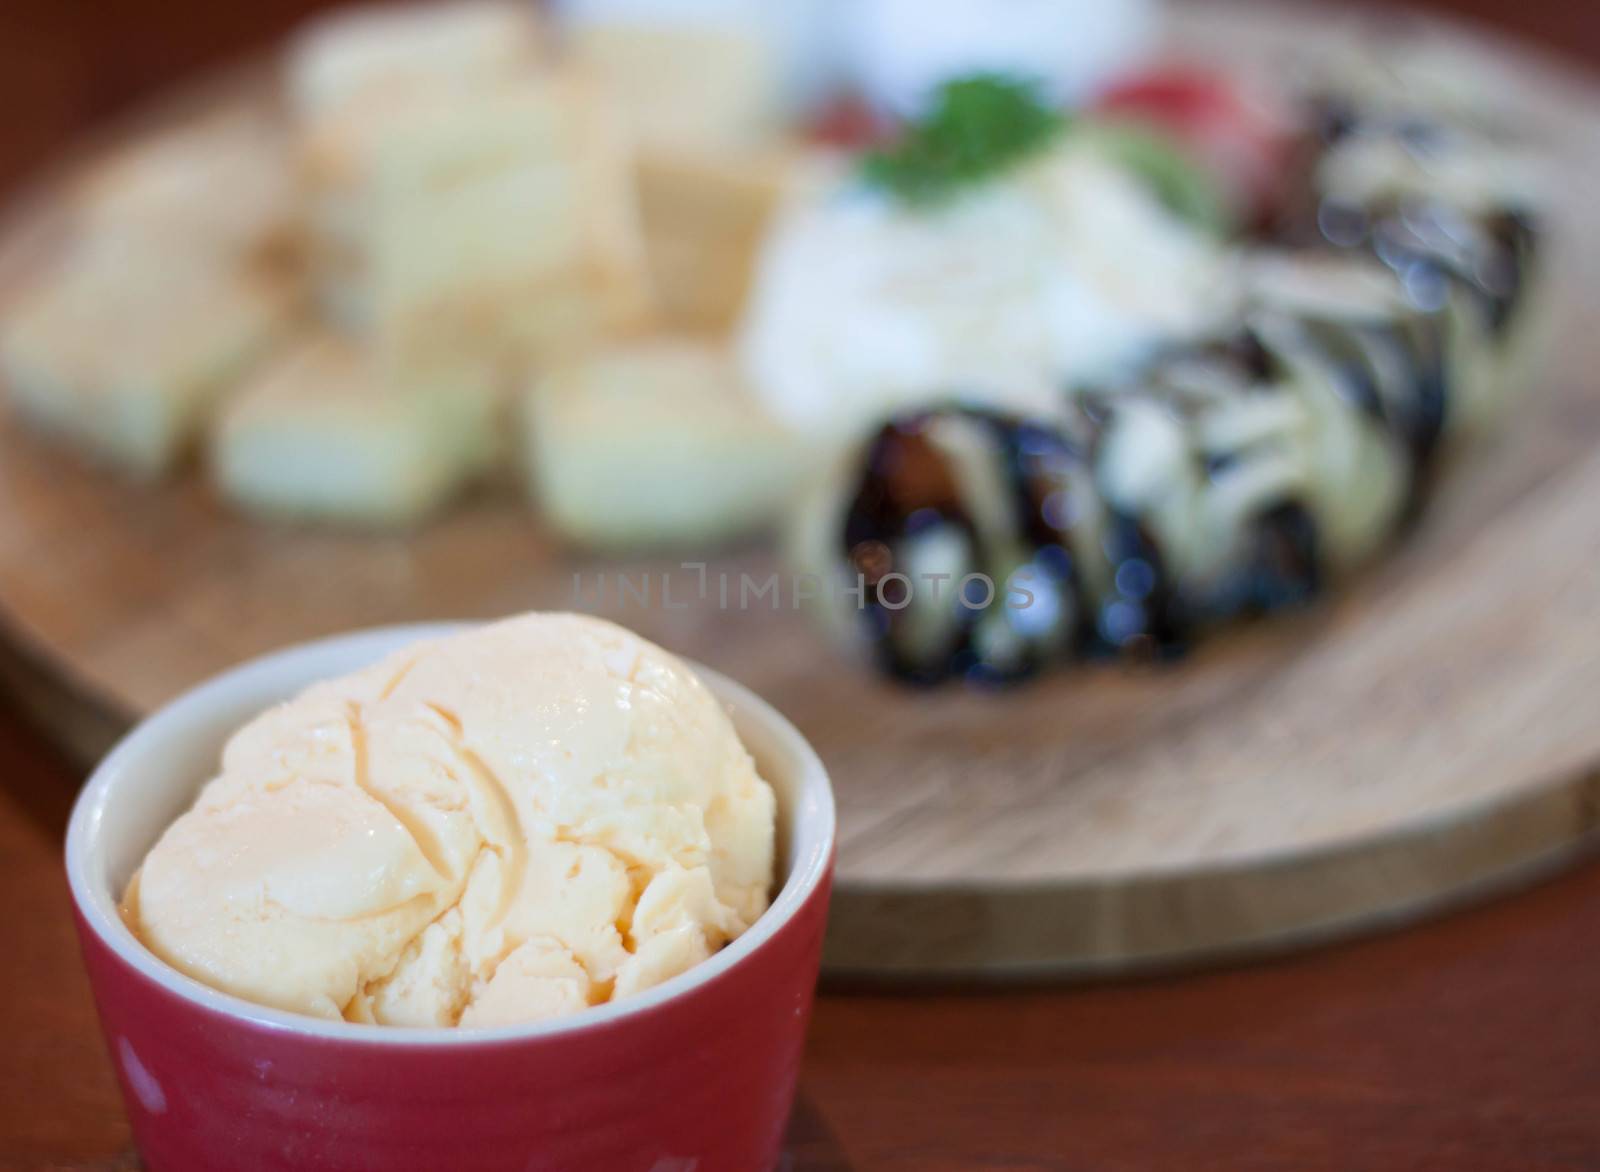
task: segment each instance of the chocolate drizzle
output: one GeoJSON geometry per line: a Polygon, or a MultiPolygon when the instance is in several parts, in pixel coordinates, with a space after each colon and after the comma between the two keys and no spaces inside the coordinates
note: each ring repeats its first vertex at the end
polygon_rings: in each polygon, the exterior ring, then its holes
{"type": "Polygon", "coordinates": [[[1254,520],[1251,551],[1241,578],[1240,615],[1259,615],[1282,609],[1306,605],[1316,597],[1322,586],[1317,522],[1303,502],[1289,500],[1265,510],[1254,520]]]}
{"type": "Polygon", "coordinates": [[[954,471],[927,434],[927,424],[937,413],[927,412],[887,422],[868,445],[865,463],[844,520],[844,554],[863,582],[862,621],[881,669],[907,682],[936,683],[947,677],[969,641],[971,626],[977,622],[977,612],[961,607],[956,612],[957,629],[947,643],[934,649],[911,647],[906,628],[911,606],[918,605],[913,581],[908,580],[902,555],[909,539],[928,536],[934,529],[951,528],[977,550],[982,540],[963,503],[954,471]]]}
{"type": "Polygon", "coordinates": [[[1349,102],[1327,99],[1312,105],[1288,197],[1268,230],[1269,243],[1301,247],[1308,259],[1352,256],[1392,275],[1398,299],[1350,311],[1265,307],[1293,328],[1264,335],[1251,324],[1155,355],[1133,386],[1073,394],[1058,421],[1030,420],[967,405],[907,413],[887,422],[869,442],[847,501],[838,552],[866,583],[860,625],[882,669],[909,682],[1006,682],[1061,660],[1082,657],[1162,658],[1183,652],[1209,625],[1308,604],[1329,580],[1323,528],[1311,495],[1291,486],[1278,496],[1262,475],[1293,451],[1276,432],[1283,414],[1238,402],[1239,397],[1286,394],[1308,368],[1330,377],[1344,407],[1393,449],[1409,479],[1402,516],[1420,508],[1452,417],[1452,372],[1503,345],[1527,298],[1540,236],[1533,216],[1515,200],[1485,209],[1454,204],[1445,194],[1385,192],[1363,200],[1321,186],[1321,164],[1331,153],[1383,135],[1421,161],[1463,142],[1460,130],[1413,116],[1374,118],[1349,102]],[[1162,546],[1181,511],[1158,524],[1140,511],[1163,503],[1113,505],[1099,488],[1107,436],[1127,401],[1153,404],[1180,427],[1188,452],[1161,456],[1173,492],[1192,474],[1196,493],[1263,484],[1262,498],[1226,520],[1232,528],[1221,563],[1162,546]],[[924,597],[919,583],[899,581],[931,549],[948,562],[950,575],[987,575],[996,593],[981,606],[969,599],[924,597]],[[981,460],[983,483],[1000,485],[1007,524],[996,530],[994,502],[970,500],[973,459],[981,460]],[[1209,411],[1241,407],[1220,432],[1204,431],[1209,411]],[[952,426],[969,440],[959,458],[939,436],[952,426]],[[1183,565],[1208,567],[1186,581],[1183,565]]]}
{"type": "Polygon", "coordinates": [[[1186,624],[1182,621],[1181,608],[1158,545],[1145,525],[1125,515],[1112,514],[1100,543],[1110,571],[1109,585],[1096,607],[1096,650],[1139,660],[1170,658],[1186,648],[1186,624]]]}
{"type": "Polygon", "coordinates": [[[883,426],[869,444],[862,470],[845,510],[843,552],[865,585],[861,622],[884,669],[896,677],[914,683],[933,683],[958,675],[975,682],[1001,682],[1029,675],[1078,642],[1084,608],[1070,500],[1073,477],[1081,471],[1083,458],[1070,438],[1046,425],[980,409],[959,406],[902,416],[883,426]],[[930,433],[941,422],[976,428],[988,438],[1016,525],[1013,535],[984,533],[961,496],[959,471],[930,433]],[[909,544],[941,528],[952,529],[968,553],[965,563],[950,570],[950,580],[931,583],[916,577],[909,544]],[[930,608],[953,615],[946,638],[931,646],[925,643],[930,608]],[[1012,537],[1024,554],[1019,564],[1006,564],[1001,555],[1002,537],[1012,537]],[[983,580],[961,585],[967,575],[981,575],[983,580]]]}

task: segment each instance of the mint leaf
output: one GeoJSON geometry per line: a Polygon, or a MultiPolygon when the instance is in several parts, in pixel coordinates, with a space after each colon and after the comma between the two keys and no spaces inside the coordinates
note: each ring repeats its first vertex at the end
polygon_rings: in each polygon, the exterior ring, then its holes
{"type": "Polygon", "coordinates": [[[896,144],[863,157],[859,171],[866,182],[887,191],[909,204],[923,207],[941,202],[956,193],[1011,168],[1048,144],[1066,126],[1066,116],[1049,105],[1033,84],[1021,79],[999,75],[974,75],[944,83],[926,116],[910,126],[896,144]]]}

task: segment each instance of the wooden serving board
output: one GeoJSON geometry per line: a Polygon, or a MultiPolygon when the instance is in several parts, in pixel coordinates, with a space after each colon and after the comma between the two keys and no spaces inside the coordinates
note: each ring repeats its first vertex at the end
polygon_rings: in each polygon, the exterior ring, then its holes
{"type": "MultiPolygon", "coordinates": [[[[285,644],[345,629],[412,620],[492,617],[531,607],[597,609],[756,688],[807,732],[833,771],[842,815],[839,870],[826,963],[834,973],[881,978],[1016,977],[1121,971],[1273,949],[1396,920],[1545,871],[1600,841],[1600,401],[1600,332],[1584,326],[1600,301],[1600,237],[1577,217],[1598,191],[1600,103],[1588,84],[1546,63],[1506,58],[1521,114],[1558,160],[1561,202],[1550,248],[1555,321],[1547,378],[1526,388],[1502,435],[1462,457],[1421,526],[1393,556],[1324,609],[1224,636],[1176,668],[1086,668],[996,694],[900,691],[838,657],[787,604],[736,606],[741,573],[762,581],[777,563],[760,548],[711,560],[707,598],[678,560],[608,564],[563,552],[515,498],[485,495],[408,537],[356,536],[264,526],[228,513],[196,474],[167,486],[131,487],[0,421],[0,622],[11,648],[0,666],[61,740],[87,761],[134,718],[229,664],[285,644]],[[618,590],[618,574],[653,585],[648,606],[618,590]],[[733,606],[717,605],[721,574],[733,584],[733,606]],[[674,610],[661,599],[661,574],[671,573],[674,610]]],[[[1184,7],[1176,32],[1186,50],[1279,53],[1329,47],[1340,34],[1302,11],[1184,7]]],[[[56,176],[0,233],[0,304],[51,253],[56,176]]],[[[270,91],[258,74],[211,91],[207,101],[261,102],[270,91]]]]}

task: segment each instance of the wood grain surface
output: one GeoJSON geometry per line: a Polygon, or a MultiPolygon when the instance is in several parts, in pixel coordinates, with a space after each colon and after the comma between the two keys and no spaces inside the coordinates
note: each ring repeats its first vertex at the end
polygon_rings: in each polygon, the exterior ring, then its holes
{"type": "MultiPolygon", "coordinates": [[[[764,550],[708,558],[707,578],[680,561],[598,562],[560,549],[514,497],[481,496],[413,535],[365,536],[267,526],[228,513],[196,472],[167,486],[132,487],[0,420],[0,617],[18,679],[43,675],[35,712],[86,760],[132,719],[240,659],[317,635],[391,622],[491,617],[531,607],[596,609],[743,681],[783,709],[813,741],[835,776],[841,813],[839,874],[826,963],[833,972],[901,979],[974,975],[999,978],[1126,970],[1274,949],[1406,917],[1550,870],[1591,846],[1600,820],[1591,767],[1600,761],[1600,727],[1583,701],[1600,685],[1600,516],[1589,504],[1600,491],[1600,409],[1589,384],[1600,348],[1575,311],[1600,290],[1600,253],[1581,216],[1600,190],[1595,90],[1575,74],[1484,47],[1508,109],[1550,153],[1561,182],[1550,234],[1551,356],[1547,377],[1518,391],[1503,433],[1460,457],[1435,506],[1394,556],[1322,611],[1219,639],[1176,669],[1081,669],[1000,694],[910,692],[882,682],[820,644],[784,581],[768,596],[749,591],[780,569],[764,550]]],[[[1329,52],[1349,28],[1324,14],[1187,6],[1173,25],[1185,52],[1249,58],[1329,52]]],[[[0,240],[0,302],[48,265],[70,231],[61,194],[71,161],[17,202],[0,240]]],[[[260,103],[271,98],[269,69],[192,91],[84,146],[82,158],[220,102],[260,103]]]]}
{"type": "MultiPolygon", "coordinates": [[[[1599,867],[1590,866],[1535,891],[1401,933],[1229,972],[1070,991],[906,997],[824,994],[817,1007],[803,1080],[815,1121],[863,1172],[951,1172],[967,1168],[1020,1172],[1589,1172],[1600,1167],[1600,1042],[1599,867]]],[[[137,1168],[68,920],[59,841],[79,773],[18,718],[15,708],[0,705],[0,889],[13,901],[0,977],[0,1170],[137,1168]]],[[[312,4],[303,0],[224,5],[205,0],[8,0],[0,9],[0,188],[39,164],[59,142],[195,69],[260,48],[312,4]]],[[[1600,64],[1600,5],[1551,0],[1434,0],[1433,7],[1471,10],[1578,58],[1600,64]]]]}

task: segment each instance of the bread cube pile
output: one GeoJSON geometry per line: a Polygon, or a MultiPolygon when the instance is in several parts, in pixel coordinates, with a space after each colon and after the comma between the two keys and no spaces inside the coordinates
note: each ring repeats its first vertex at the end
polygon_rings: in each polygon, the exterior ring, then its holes
{"type": "Polygon", "coordinates": [[[589,4],[554,26],[529,3],[471,0],[347,10],[314,22],[291,41],[282,69],[282,100],[272,109],[207,113],[120,151],[73,184],[71,238],[52,265],[0,309],[0,376],[16,414],[99,462],[145,480],[174,474],[197,459],[227,501],[268,519],[397,528],[429,518],[473,484],[522,480],[559,532],[607,548],[717,541],[765,527],[782,507],[804,464],[798,441],[766,417],[742,385],[727,349],[768,215],[786,187],[796,149],[785,138],[777,68],[757,29],[731,20],[651,24],[636,6],[589,4]]]}

